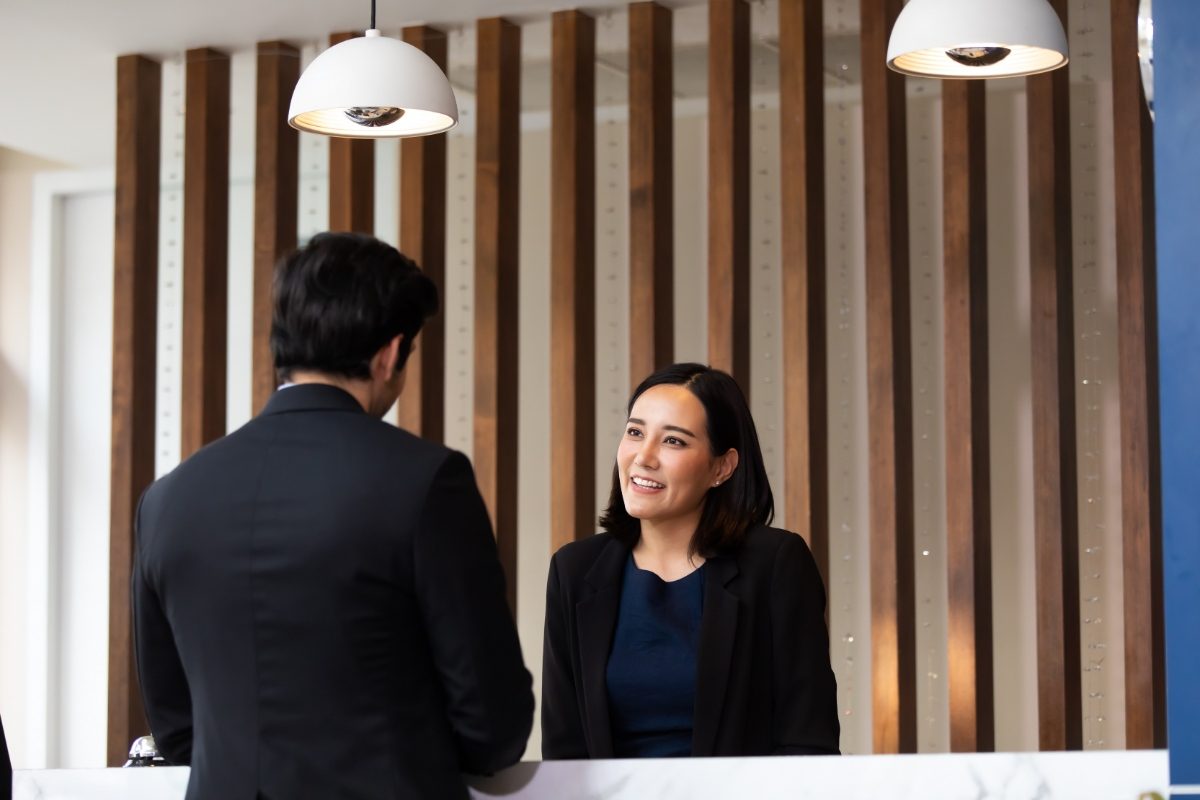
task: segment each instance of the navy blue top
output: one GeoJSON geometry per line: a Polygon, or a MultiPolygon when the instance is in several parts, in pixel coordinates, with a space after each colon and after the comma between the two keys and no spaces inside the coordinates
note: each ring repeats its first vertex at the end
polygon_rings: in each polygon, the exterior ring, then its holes
{"type": "Polygon", "coordinates": [[[685,577],[668,583],[651,571],[638,569],[631,553],[625,563],[618,616],[606,674],[614,753],[617,758],[645,757],[652,758],[691,756],[698,648],[703,604],[703,566],[685,577]]]}

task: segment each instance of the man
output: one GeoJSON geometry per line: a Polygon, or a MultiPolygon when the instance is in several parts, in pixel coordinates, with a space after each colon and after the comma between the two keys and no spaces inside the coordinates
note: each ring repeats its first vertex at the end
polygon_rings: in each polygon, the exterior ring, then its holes
{"type": "Polygon", "coordinates": [[[12,797],[13,785],[13,779],[12,768],[6,739],[3,726],[2,719],[0,719],[0,800],[8,800],[12,797]]]}
{"type": "Polygon", "coordinates": [[[437,308],[437,289],[408,258],[371,236],[323,233],[278,265],[270,346],[283,385],[252,422],[198,452],[146,490],[137,514],[137,549],[132,585],[137,661],[146,711],[160,752],[172,763],[192,765],[187,799],[404,798],[466,797],[461,772],[488,773],[514,763],[522,754],[532,723],[531,679],[522,662],[489,520],[466,457],[381,421],[405,384],[404,364],[422,324],[437,308]]]}

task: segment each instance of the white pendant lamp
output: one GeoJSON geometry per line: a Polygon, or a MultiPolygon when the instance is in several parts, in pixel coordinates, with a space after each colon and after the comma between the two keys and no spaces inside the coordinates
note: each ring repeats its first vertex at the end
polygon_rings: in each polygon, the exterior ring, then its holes
{"type": "Polygon", "coordinates": [[[1055,70],[1068,62],[1067,40],[1060,18],[1046,0],[909,0],[900,13],[892,30],[887,53],[887,65],[897,72],[920,77],[969,79],[1025,76],[1055,70]]]}
{"type": "Polygon", "coordinates": [[[316,57],[300,77],[294,89],[288,114],[289,125],[302,131],[345,138],[401,138],[441,133],[455,126],[458,120],[458,105],[448,78],[431,58],[419,49],[400,40],[382,36],[375,26],[375,4],[372,0],[371,27],[363,37],[352,38],[329,48],[316,57]]]}

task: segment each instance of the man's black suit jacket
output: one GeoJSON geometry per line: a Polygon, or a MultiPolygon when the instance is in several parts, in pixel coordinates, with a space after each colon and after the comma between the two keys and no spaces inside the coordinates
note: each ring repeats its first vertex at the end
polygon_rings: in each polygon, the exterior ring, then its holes
{"type": "Polygon", "coordinates": [[[13,777],[11,763],[2,721],[0,718],[0,800],[8,800],[12,797],[13,783],[13,777]]]}
{"type": "MultiPolygon", "coordinates": [[[[839,729],[835,678],[830,665],[823,584],[811,553],[800,535],[759,525],[750,530],[742,547],[735,554],[707,559],[697,669],[692,755],[697,756],[742,756],[839,753],[839,729]]],[[[607,533],[565,545],[555,554],[549,571],[542,685],[542,752],[546,759],[612,758],[614,754],[605,675],[619,608],[623,570],[630,550],[607,533]]]]}
{"type": "Polygon", "coordinates": [[[466,797],[461,772],[489,773],[519,760],[532,724],[531,677],[524,667],[488,517],[466,457],[369,416],[349,394],[330,386],[308,384],[278,390],[257,419],[201,450],[147,489],[138,510],[136,560],[132,584],[137,662],[146,710],[160,752],[172,763],[192,765],[187,799],[404,798],[466,797]]]}

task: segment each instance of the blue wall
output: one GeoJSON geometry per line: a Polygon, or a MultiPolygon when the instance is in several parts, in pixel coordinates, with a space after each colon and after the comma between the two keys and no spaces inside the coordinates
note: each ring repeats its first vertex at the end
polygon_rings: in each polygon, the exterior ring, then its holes
{"type": "Polygon", "coordinates": [[[1172,786],[1200,786],[1200,2],[1196,0],[1154,0],[1155,40],[1155,160],[1162,459],[1163,543],[1167,672],[1168,735],[1172,786]]]}

